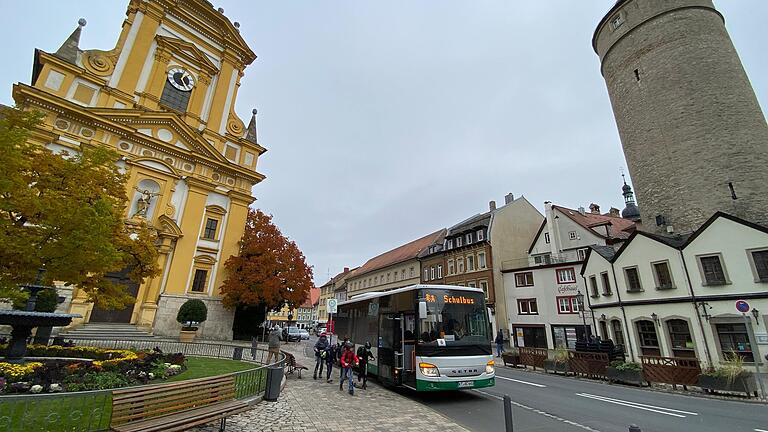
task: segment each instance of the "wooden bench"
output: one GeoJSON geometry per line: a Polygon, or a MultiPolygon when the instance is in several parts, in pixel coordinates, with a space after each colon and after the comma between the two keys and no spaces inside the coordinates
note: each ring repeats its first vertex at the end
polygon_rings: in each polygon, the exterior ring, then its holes
{"type": "Polygon", "coordinates": [[[196,379],[181,382],[139,387],[113,391],[111,430],[118,432],[153,432],[182,431],[217,420],[221,420],[219,431],[224,431],[226,424],[226,417],[249,409],[247,402],[235,400],[235,379],[233,375],[219,377],[196,379]]]}
{"type": "Polygon", "coordinates": [[[302,370],[308,370],[308,368],[304,366],[297,362],[295,356],[288,352],[283,351],[286,357],[286,376],[292,374],[297,371],[297,378],[301,379],[302,370]]]}

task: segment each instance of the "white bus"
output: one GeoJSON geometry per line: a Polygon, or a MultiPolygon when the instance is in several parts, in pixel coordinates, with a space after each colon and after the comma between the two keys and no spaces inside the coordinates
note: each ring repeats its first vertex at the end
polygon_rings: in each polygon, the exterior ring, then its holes
{"type": "Polygon", "coordinates": [[[487,387],[495,385],[495,371],[491,345],[491,328],[482,290],[477,288],[443,285],[415,285],[384,292],[365,293],[338,304],[338,314],[334,317],[336,334],[340,337],[348,336],[356,348],[370,341],[375,359],[369,363],[369,373],[376,375],[386,385],[404,386],[419,391],[455,390],[487,387]]]}

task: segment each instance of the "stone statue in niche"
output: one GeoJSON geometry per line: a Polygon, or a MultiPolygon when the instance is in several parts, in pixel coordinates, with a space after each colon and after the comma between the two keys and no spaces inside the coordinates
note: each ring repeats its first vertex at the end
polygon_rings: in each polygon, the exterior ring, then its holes
{"type": "Polygon", "coordinates": [[[146,189],[142,190],[136,187],[133,187],[141,194],[137,202],[137,210],[132,217],[139,217],[146,218],[148,211],[150,207],[151,201],[153,197],[161,195],[160,193],[153,193],[146,189]]]}

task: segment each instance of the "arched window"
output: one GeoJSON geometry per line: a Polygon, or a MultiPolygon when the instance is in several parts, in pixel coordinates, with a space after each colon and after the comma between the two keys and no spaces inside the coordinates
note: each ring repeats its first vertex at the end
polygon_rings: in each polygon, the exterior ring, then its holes
{"type": "Polygon", "coordinates": [[[659,341],[654,322],[647,320],[636,321],[636,326],[642,355],[651,356],[660,356],[661,353],[659,341]]]}
{"type": "Polygon", "coordinates": [[[679,319],[675,319],[667,321],[667,326],[669,333],[672,350],[675,357],[696,357],[692,338],[687,321],[679,319]]]}
{"type": "Polygon", "coordinates": [[[614,337],[614,341],[616,345],[620,345],[623,347],[625,344],[621,322],[619,319],[615,319],[611,321],[611,325],[613,332],[614,337]]]}

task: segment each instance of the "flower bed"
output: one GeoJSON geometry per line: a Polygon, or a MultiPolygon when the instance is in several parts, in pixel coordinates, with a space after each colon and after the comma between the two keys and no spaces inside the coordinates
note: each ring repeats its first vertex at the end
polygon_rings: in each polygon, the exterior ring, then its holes
{"type": "MultiPolygon", "coordinates": [[[[117,350],[92,347],[72,347],[33,345],[28,348],[29,357],[58,357],[60,358],[23,364],[15,364],[0,362],[0,394],[97,390],[146,384],[154,380],[162,380],[178,374],[186,369],[184,356],[180,353],[166,354],[159,350],[147,351],[117,350]],[[70,358],[86,358],[94,361],[74,360],[70,358]]],[[[0,346],[0,352],[4,352],[6,346],[0,346]]]]}

